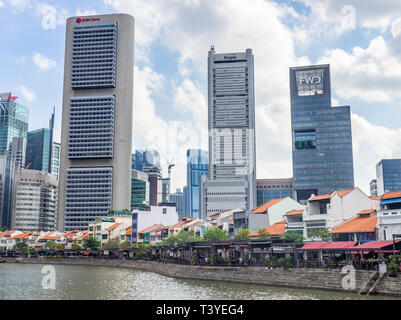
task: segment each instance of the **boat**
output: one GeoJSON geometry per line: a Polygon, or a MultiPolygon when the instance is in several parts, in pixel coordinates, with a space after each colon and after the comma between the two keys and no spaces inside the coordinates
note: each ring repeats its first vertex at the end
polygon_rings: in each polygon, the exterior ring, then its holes
{"type": "Polygon", "coordinates": [[[0,259],[0,263],[5,263],[7,261],[5,259],[1,258],[0,259]]]}

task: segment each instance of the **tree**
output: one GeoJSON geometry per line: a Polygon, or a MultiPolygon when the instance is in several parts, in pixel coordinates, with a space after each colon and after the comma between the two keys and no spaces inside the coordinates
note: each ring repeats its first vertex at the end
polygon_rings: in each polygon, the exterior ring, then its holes
{"type": "Polygon", "coordinates": [[[240,229],[240,231],[239,229],[235,238],[237,240],[249,240],[249,233],[250,235],[249,229],[240,229]]]}
{"type": "Polygon", "coordinates": [[[28,245],[24,242],[19,242],[15,244],[14,249],[23,251],[26,248],[28,248],[28,245]]]}
{"type": "Polygon", "coordinates": [[[85,239],[83,245],[84,249],[95,249],[93,250],[99,249],[100,245],[100,241],[92,237],[87,237],[89,238],[85,239]]]}
{"type": "Polygon", "coordinates": [[[45,248],[49,249],[53,249],[56,243],[55,242],[51,240],[52,241],[47,241],[44,245],[45,248]]]}
{"type": "Polygon", "coordinates": [[[229,238],[229,236],[226,230],[221,229],[217,227],[214,227],[216,228],[209,229],[204,232],[203,237],[204,240],[210,242],[226,240],[230,239],[229,238]]]}
{"type": "Polygon", "coordinates": [[[262,228],[264,229],[261,229],[257,232],[260,238],[266,238],[270,237],[270,235],[267,231],[266,228],[262,228]]]}
{"type": "Polygon", "coordinates": [[[123,241],[125,242],[120,242],[119,244],[119,248],[122,249],[127,249],[131,247],[131,243],[127,241],[123,241]]]}
{"type": "Polygon", "coordinates": [[[289,240],[294,240],[295,243],[303,243],[304,241],[304,237],[300,234],[296,232],[287,232],[281,236],[283,237],[281,238],[289,240]]]}
{"type": "Polygon", "coordinates": [[[72,245],[72,249],[75,250],[83,249],[82,248],[82,246],[77,243],[73,243],[72,245]]]}
{"type": "Polygon", "coordinates": [[[319,229],[312,229],[312,230],[308,232],[308,237],[312,239],[315,238],[319,238],[323,241],[327,242],[331,240],[331,234],[329,234],[329,229],[327,228],[321,228],[319,229]]]}
{"type": "Polygon", "coordinates": [[[7,231],[7,227],[0,226],[0,232],[4,232],[7,231]]]}
{"type": "Polygon", "coordinates": [[[109,242],[102,245],[102,248],[105,249],[118,249],[120,246],[120,242],[118,241],[111,241],[113,242],[109,242]]]}
{"type": "Polygon", "coordinates": [[[178,234],[169,236],[163,240],[162,245],[173,245],[186,243],[195,242],[199,242],[203,240],[200,237],[195,235],[193,231],[187,231],[181,230],[178,234]]]}

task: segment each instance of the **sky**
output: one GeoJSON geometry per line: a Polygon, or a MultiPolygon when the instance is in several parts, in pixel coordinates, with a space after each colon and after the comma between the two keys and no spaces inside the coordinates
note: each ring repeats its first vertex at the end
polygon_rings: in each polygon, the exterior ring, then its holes
{"type": "Polygon", "coordinates": [[[289,68],[308,64],[330,64],[333,106],[351,105],[355,178],[356,185],[369,194],[369,182],[376,177],[375,166],[381,159],[401,156],[401,0],[248,0],[93,0],[81,1],[0,0],[0,35],[2,42],[0,53],[0,92],[11,92],[30,109],[29,131],[48,126],[52,108],[56,107],[56,140],[60,140],[65,40],[65,21],[67,17],[113,13],[128,13],[135,17],[134,106],[133,150],[152,148],[161,152],[165,176],[168,163],[176,163],[172,176],[172,191],[186,185],[186,150],[190,148],[207,150],[207,57],[210,46],[214,45],[217,53],[244,52],[248,47],[253,50],[255,61],[257,178],[288,178],[292,175],[290,104],[289,89],[289,68]]]}

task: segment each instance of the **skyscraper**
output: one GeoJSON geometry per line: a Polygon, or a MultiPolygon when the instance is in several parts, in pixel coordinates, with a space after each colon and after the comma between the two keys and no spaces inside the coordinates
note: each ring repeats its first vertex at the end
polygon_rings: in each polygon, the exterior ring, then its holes
{"type": "Polygon", "coordinates": [[[379,162],[376,166],[377,180],[377,195],[382,195],[387,192],[401,191],[401,159],[384,159],[379,162]]]}
{"type": "Polygon", "coordinates": [[[208,65],[208,87],[209,167],[209,180],[205,182],[201,210],[203,211],[202,216],[208,216],[213,213],[229,209],[237,209],[250,210],[256,206],[256,180],[255,113],[254,86],[254,58],[251,48],[241,53],[230,53],[216,54],[213,45],[209,52],[208,65]]]}
{"type": "Polygon", "coordinates": [[[291,102],[293,171],[294,177],[294,187],[297,201],[301,201],[309,198],[311,194],[317,195],[330,193],[335,190],[346,190],[354,187],[354,178],[350,106],[332,107],[331,100],[330,70],[328,65],[311,66],[290,68],[290,80],[291,102]]]}
{"type": "Polygon", "coordinates": [[[4,155],[9,147],[14,137],[18,137],[25,138],[27,137],[28,128],[29,110],[27,107],[20,104],[16,101],[18,98],[11,95],[11,93],[4,93],[0,95],[0,155],[4,155]]]}
{"type": "Polygon", "coordinates": [[[187,151],[187,184],[188,190],[186,195],[188,198],[187,200],[189,204],[189,213],[188,213],[191,218],[199,218],[199,191],[201,180],[201,176],[203,175],[207,176],[208,174],[209,159],[208,158],[208,152],[203,150],[197,150],[191,149],[187,151]]]}
{"type": "Polygon", "coordinates": [[[293,179],[289,178],[290,179],[257,179],[256,183],[257,185],[257,206],[263,205],[271,200],[276,199],[286,198],[287,197],[294,198],[293,179]]]}
{"type": "Polygon", "coordinates": [[[55,177],[46,172],[35,170],[23,170],[15,175],[15,190],[13,211],[12,220],[12,229],[25,232],[44,231],[54,231],[56,227],[57,193],[58,182],[55,177]]]}
{"type": "Polygon", "coordinates": [[[54,142],[53,141],[52,152],[52,157],[51,162],[52,160],[52,170],[51,174],[56,177],[57,180],[59,180],[60,159],[60,147],[61,147],[60,143],[54,142]]]}
{"type": "Polygon", "coordinates": [[[26,163],[26,168],[33,170],[37,170],[47,172],[51,172],[51,153],[52,149],[51,134],[50,129],[44,128],[29,132],[28,133],[27,138],[26,163]]]}
{"type": "Polygon", "coordinates": [[[131,198],[131,210],[140,207],[149,206],[149,188],[150,184],[148,180],[149,178],[147,174],[136,170],[132,170],[132,175],[131,198]]]}
{"type": "Polygon", "coordinates": [[[107,216],[110,210],[121,210],[130,208],[131,190],[132,121],[133,109],[133,71],[134,49],[134,18],[125,14],[102,15],[68,18],[67,23],[65,61],[64,89],[61,140],[61,159],[58,210],[58,230],[87,230],[88,223],[99,217],[107,216]]]}

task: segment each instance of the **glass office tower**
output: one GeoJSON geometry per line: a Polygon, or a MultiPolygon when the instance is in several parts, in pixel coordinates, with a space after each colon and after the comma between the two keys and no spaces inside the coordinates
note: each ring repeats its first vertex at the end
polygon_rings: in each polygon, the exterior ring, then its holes
{"type": "Polygon", "coordinates": [[[50,163],[51,165],[51,158],[50,160],[52,143],[51,140],[51,131],[46,128],[36,130],[28,133],[27,138],[26,163],[26,167],[32,170],[37,170],[51,173],[50,163]]]}
{"type": "Polygon", "coordinates": [[[27,107],[20,104],[16,102],[17,98],[12,96],[11,93],[4,93],[0,95],[0,155],[4,155],[6,151],[9,147],[14,137],[27,138],[28,126],[29,110],[27,107]]]}
{"type": "Polygon", "coordinates": [[[294,186],[296,199],[300,201],[308,199],[311,194],[319,195],[328,193],[334,190],[346,190],[354,187],[354,178],[350,106],[332,107],[331,100],[330,70],[329,65],[316,65],[312,66],[290,68],[291,111],[292,127],[292,139],[294,186]]]}
{"type": "Polygon", "coordinates": [[[199,218],[199,192],[201,177],[203,175],[208,176],[209,159],[207,151],[191,149],[187,151],[187,184],[188,190],[186,196],[189,198],[187,199],[189,206],[189,214],[191,218],[199,218]]]}
{"type": "Polygon", "coordinates": [[[401,159],[385,159],[387,160],[382,160],[378,163],[376,167],[377,175],[377,194],[381,195],[388,191],[389,192],[401,191],[401,159]]]}

